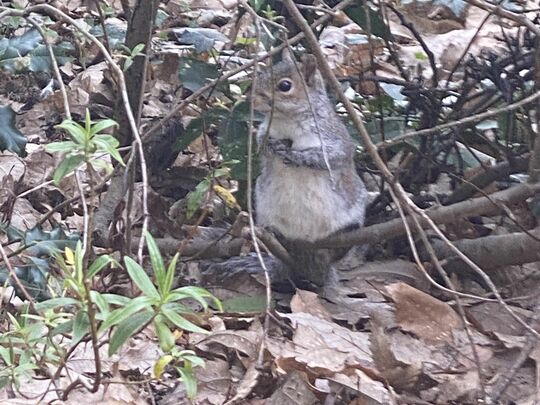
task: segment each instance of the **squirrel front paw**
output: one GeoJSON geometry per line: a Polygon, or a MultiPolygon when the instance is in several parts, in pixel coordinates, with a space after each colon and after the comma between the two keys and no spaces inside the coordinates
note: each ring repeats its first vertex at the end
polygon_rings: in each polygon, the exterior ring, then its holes
{"type": "Polygon", "coordinates": [[[294,162],[290,159],[292,152],[291,148],[292,144],[291,140],[287,139],[279,139],[269,138],[267,144],[269,149],[274,155],[278,156],[282,159],[283,163],[288,165],[294,162]]]}
{"type": "Polygon", "coordinates": [[[277,154],[286,152],[290,149],[291,145],[291,141],[287,139],[282,139],[268,138],[267,145],[268,147],[272,152],[277,154]]]}

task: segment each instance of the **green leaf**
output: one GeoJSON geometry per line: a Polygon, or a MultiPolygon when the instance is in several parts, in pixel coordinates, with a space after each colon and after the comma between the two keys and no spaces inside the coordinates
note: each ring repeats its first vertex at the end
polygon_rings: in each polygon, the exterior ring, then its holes
{"type": "Polygon", "coordinates": [[[151,306],[152,299],[148,297],[144,296],[140,296],[133,299],[124,307],[115,310],[110,313],[105,320],[100,326],[99,333],[106,331],[109,328],[123,321],[144,309],[148,310],[151,306]]]}
{"type": "Polygon", "coordinates": [[[84,146],[86,142],[86,133],[85,128],[76,122],[72,120],[65,120],[60,124],[56,125],[55,128],[63,129],[68,132],[68,133],[72,138],[75,143],[79,145],[84,146]]]}
{"type": "MultiPolygon", "coordinates": [[[[28,66],[28,70],[32,72],[52,72],[53,66],[49,53],[45,45],[39,45],[27,56],[30,62],[28,66]]],[[[57,61],[59,66],[63,65],[74,60],[74,58],[69,56],[64,56],[58,55],[58,47],[53,46],[53,52],[57,61]]]]}
{"type": "Polygon", "coordinates": [[[9,43],[8,47],[12,48],[12,50],[7,49],[2,56],[2,60],[6,56],[15,55],[19,55],[24,56],[32,50],[42,41],[42,37],[37,29],[30,29],[23,34],[19,36],[9,39],[9,43]]]}
{"type": "MultiPolygon", "coordinates": [[[[234,165],[231,169],[231,176],[237,180],[247,180],[247,144],[249,132],[248,122],[250,118],[250,104],[244,101],[241,101],[235,105],[227,118],[220,123],[218,134],[218,145],[225,161],[230,161],[235,160],[240,162],[240,164],[234,165]]],[[[253,168],[257,171],[257,167],[253,168]]]]}
{"type": "Polygon", "coordinates": [[[133,59],[132,57],[128,57],[125,61],[124,63],[123,70],[125,72],[127,72],[129,68],[130,68],[133,63],[133,59]]]}
{"type": "Polygon", "coordinates": [[[150,233],[147,230],[144,236],[145,236],[147,244],[153,271],[155,275],[159,289],[163,294],[163,288],[165,284],[166,279],[164,263],[160,252],[158,247],[154,239],[150,233]]]}
{"type": "Polygon", "coordinates": [[[94,290],[90,290],[90,296],[93,302],[95,303],[99,310],[99,313],[95,315],[97,316],[95,317],[100,317],[98,319],[104,320],[106,317],[110,312],[109,304],[107,302],[103,296],[103,295],[98,292],[94,290]]]}
{"type": "Polygon", "coordinates": [[[195,378],[191,370],[187,368],[176,367],[177,372],[178,371],[185,386],[188,397],[191,399],[195,398],[197,391],[197,383],[195,378]]]}
{"type": "Polygon", "coordinates": [[[378,13],[370,7],[368,7],[369,13],[369,25],[366,16],[365,8],[361,5],[355,4],[344,9],[345,14],[350,18],[357,24],[365,30],[367,30],[370,25],[372,34],[381,38],[385,38],[390,41],[394,40],[388,27],[384,21],[378,13]]]}
{"type": "Polygon", "coordinates": [[[172,259],[167,269],[166,276],[166,278],[161,292],[163,297],[164,297],[170,293],[172,286],[172,285],[176,271],[176,267],[177,261],[179,257],[179,253],[176,253],[174,257],[172,259]]]}
{"type": "Polygon", "coordinates": [[[26,155],[25,147],[26,143],[26,138],[16,127],[15,113],[10,106],[0,106],[0,151],[8,150],[22,157],[26,155]]]}
{"type": "MultiPolygon", "coordinates": [[[[210,81],[218,78],[220,73],[216,65],[190,58],[181,58],[180,61],[179,75],[182,85],[187,89],[194,92],[205,86],[210,81]]],[[[228,84],[224,82],[218,84],[212,93],[215,97],[221,95],[228,89],[228,84]]],[[[210,90],[204,93],[204,97],[210,95],[210,90]]]]}
{"type": "Polygon", "coordinates": [[[111,294],[107,293],[109,294],[101,294],[102,296],[109,305],[113,305],[124,306],[128,304],[132,299],[129,298],[121,295],[115,294],[111,294]]]}
{"type": "Polygon", "coordinates": [[[97,146],[99,150],[102,150],[108,153],[113,158],[123,166],[125,166],[124,162],[120,154],[117,149],[119,144],[117,140],[113,137],[109,135],[97,135],[93,138],[92,142],[97,146]],[[107,140],[107,138],[113,138],[114,142],[107,140]]]}
{"type": "Polygon", "coordinates": [[[204,133],[212,125],[218,125],[229,117],[230,112],[226,109],[222,107],[215,107],[205,111],[197,118],[190,121],[184,132],[177,142],[175,146],[177,150],[184,150],[196,139],[204,133]]]}
{"type": "Polygon", "coordinates": [[[153,368],[154,374],[158,379],[161,378],[161,377],[167,366],[174,358],[172,355],[165,355],[158,359],[153,368]]]}
{"type": "Polygon", "coordinates": [[[12,378],[1,376],[0,377],[0,389],[2,389],[8,385],[10,383],[11,379],[12,378]]]}
{"type": "Polygon", "coordinates": [[[176,293],[184,294],[198,301],[204,309],[208,308],[207,298],[213,300],[218,309],[222,311],[222,307],[220,301],[216,298],[207,290],[203,288],[194,286],[183,286],[172,291],[176,293]]]}
{"type": "Polygon", "coordinates": [[[60,142],[55,142],[45,145],[45,148],[47,152],[55,153],[59,152],[61,153],[65,153],[74,151],[77,146],[73,141],[64,141],[60,142]]]}
{"type": "Polygon", "coordinates": [[[46,311],[47,310],[70,305],[80,306],[81,302],[73,298],[67,297],[60,297],[58,298],[54,298],[43,301],[35,304],[35,307],[38,312],[46,311]]]}
{"type": "Polygon", "coordinates": [[[145,48],[145,44],[144,43],[140,43],[136,45],[131,52],[132,57],[133,56],[136,56],[140,54],[144,49],[145,48]]]}
{"type": "Polygon", "coordinates": [[[160,311],[165,317],[180,329],[192,332],[208,334],[208,331],[194,324],[183,317],[179,315],[175,312],[163,306],[160,311]]]}
{"type": "MultiPolygon", "coordinates": [[[[110,47],[114,50],[120,49],[123,45],[125,41],[126,33],[126,27],[116,23],[112,23],[106,22],[105,27],[110,47]]],[[[100,24],[96,24],[90,29],[90,33],[101,39],[104,35],[102,26],[100,24]]]]}
{"type": "Polygon", "coordinates": [[[194,355],[187,355],[183,354],[182,357],[184,359],[190,362],[194,365],[196,366],[203,367],[205,366],[205,362],[204,359],[200,358],[200,357],[193,354],[194,355]]]}
{"type": "MultiPolygon", "coordinates": [[[[78,234],[74,233],[66,233],[60,226],[50,231],[43,231],[38,225],[24,233],[23,243],[28,247],[25,254],[36,256],[50,256],[55,253],[62,251],[67,247],[72,250],[76,250],[76,243],[80,238],[78,234]]],[[[46,267],[42,266],[40,267],[43,269],[46,267]]]]}
{"type": "MultiPolygon", "coordinates": [[[[98,122],[91,127],[90,135],[93,136],[100,133],[104,130],[113,126],[118,126],[117,122],[111,119],[105,119],[98,122]]],[[[110,136],[118,143],[118,142],[115,138],[110,135],[108,136],[110,136]]]]}
{"type": "Polygon", "coordinates": [[[193,191],[188,194],[187,201],[186,214],[187,218],[191,218],[199,207],[201,206],[205,196],[208,191],[210,186],[210,182],[208,179],[204,179],[199,183],[193,191]]]}
{"type": "Polygon", "coordinates": [[[73,320],[69,320],[69,321],[58,324],[51,332],[51,336],[57,336],[61,334],[65,334],[71,332],[73,328],[73,320]]]}
{"type": "Polygon", "coordinates": [[[70,345],[74,346],[79,343],[82,338],[86,335],[90,327],[90,323],[89,319],[88,314],[85,310],[81,310],[74,316],[73,329],[73,334],[72,339],[70,345]]]}
{"type": "Polygon", "coordinates": [[[12,352],[10,349],[0,346],[0,356],[6,365],[11,365],[13,361],[11,356],[12,352]]]}
{"type": "Polygon", "coordinates": [[[160,295],[151,280],[140,265],[128,256],[124,256],[124,262],[131,279],[144,294],[149,297],[156,299],[160,299],[160,295]]]}
{"type": "Polygon", "coordinates": [[[115,329],[110,340],[108,352],[109,356],[113,355],[121,346],[139,330],[153,318],[154,313],[150,311],[143,311],[137,313],[120,323],[115,329]]]}
{"type": "Polygon", "coordinates": [[[73,155],[69,156],[62,161],[55,171],[53,176],[53,180],[56,185],[67,175],[72,172],[79,167],[84,161],[84,155],[80,154],[76,154],[78,155],[73,155]]]}
{"type": "Polygon", "coordinates": [[[156,317],[153,322],[157,336],[159,341],[160,347],[164,352],[170,352],[175,344],[174,334],[171,331],[166,323],[160,317],[156,317]]]}
{"type": "Polygon", "coordinates": [[[223,300],[223,308],[225,312],[232,313],[261,313],[266,311],[266,295],[264,294],[254,296],[241,296],[223,300]]]}
{"type": "Polygon", "coordinates": [[[116,263],[116,262],[113,258],[108,255],[102,255],[98,257],[94,261],[89,267],[87,271],[87,278],[90,278],[89,279],[93,277],[103,269],[103,268],[112,263],[116,263]]]}

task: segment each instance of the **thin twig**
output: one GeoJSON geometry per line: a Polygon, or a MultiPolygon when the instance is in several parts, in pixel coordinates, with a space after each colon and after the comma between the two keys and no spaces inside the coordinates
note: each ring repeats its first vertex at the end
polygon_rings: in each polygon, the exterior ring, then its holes
{"type": "Polygon", "coordinates": [[[71,120],[72,118],[69,105],[69,101],[67,93],[58,65],[54,52],[44,30],[33,18],[28,16],[25,19],[38,30],[48,51],[49,55],[56,78],[58,82],[59,88],[62,95],[66,117],[71,120]]]}
{"type": "MultiPolygon", "coordinates": [[[[254,117],[255,113],[254,108],[253,101],[257,87],[258,56],[255,54],[254,63],[254,72],[251,92],[250,115],[248,130],[248,134],[247,153],[248,157],[247,162],[247,206],[250,232],[254,248],[259,262],[264,272],[266,296],[266,306],[264,322],[264,335],[261,341],[257,363],[260,369],[263,364],[263,357],[266,337],[269,330],[269,316],[271,309],[271,304],[272,296],[270,275],[267,267],[262,255],[257,237],[253,212],[252,195],[253,197],[253,147],[254,125],[254,117]]],[[[256,46],[258,47],[260,43],[260,33],[256,18],[255,22],[256,36],[256,46]]],[[[248,12],[253,12],[253,10],[248,9],[248,12]]]]}
{"type": "Polygon", "coordinates": [[[3,247],[2,243],[0,243],[0,255],[6,266],[10,275],[14,280],[16,285],[20,290],[26,299],[29,303],[30,308],[32,312],[36,312],[35,309],[35,303],[32,297],[28,292],[28,291],[17,275],[11,264],[3,247]]]}
{"type": "Polygon", "coordinates": [[[468,3],[476,7],[480,8],[498,16],[506,18],[526,27],[531,31],[538,37],[540,37],[540,27],[531,20],[524,15],[517,14],[508,10],[504,8],[499,5],[493,5],[483,1],[477,0],[464,0],[468,3]]]}
{"type": "Polygon", "coordinates": [[[465,118],[418,131],[410,131],[393,139],[378,143],[376,147],[380,149],[389,147],[408,139],[414,138],[420,136],[432,135],[443,130],[461,126],[467,124],[485,120],[486,119],[500,114],[506,112],[515,110],[540,99],[540,91],[538,91],[514,103],[478,114],[470,116],[465,118]]]}

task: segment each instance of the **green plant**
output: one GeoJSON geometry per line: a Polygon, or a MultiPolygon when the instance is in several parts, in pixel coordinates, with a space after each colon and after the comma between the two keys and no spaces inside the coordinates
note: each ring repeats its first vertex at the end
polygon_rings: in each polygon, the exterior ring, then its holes
{"type": "Polygon", "coordinates": [[[96,122],[91,121],[89,110],[87,108],[85,119],[84,126],[72,120],[65,120],[60,124],[55,127],[66,130],[70,137],[70,140],[50,143],[46,146],[46,150],[50,152],[55,152],[66,153],[66,157],[57,168],[54,173],[53,178],[54,182],[57,183],[68,174],[80,167],[85,162],[89,171],[99,167],[111,168],[108,164],[104,164],[103,160],[94,159],[96,154],[107,154],[124,166],[123,160],[117,149],[119,145],[118,141],[114,136],[100,133],[108,128],[117,125],[115,121],[107,119],[96,122]]]}
{"type": "Polygon", "coordinates": [[[121,56],[126,59],[123,68],[124,72],[127,71],[132,64],[135,57],[140,55],[144,55],[143,50],[146,44],[140,43],[133,48],[133,50],[129,49],[128,47],[124,45],[120,45],[121,50],[123,50],[125,54],[121,56]]]}
{"type": "Polygon", "coordinates": [[[203,179],[187,197],[187,205],[186,214],[187,218],[191,218],[195,212],[203,203],[208,193],[212,190],[226,203],[229,208],[234,208],[241,209],[233,195],[227,190],[220,186],[215,184],[215,178],[224,176],[230,178],[231,169],[228,165],[234,165],[239,162],[235,160],[222,163],[221,167],[212,170],[205,179],[203,179]]]}
{"type": "Polygon", "coordinates": [[[22,380],[31,379],[32,371],[39,368],[33,356],[37,348],[37,344],[44,340],[41,334],[40,325],[27,324],[25,316],[18,319],[9,313],[7,314],[11,325],[11,330],[1,335],[0,340],[0,359],[4,364],[0,369],[0,390],[8,384],[13,384],[16,389],[19,389],[22,380]]]}
{"type": "MultiPolygon", "coordinates": [[[[210,299],[220,311],[222,304],[206,290],[192,286],[172,288],[178,255],[174,256],[167,268],[153,238],[147,232],[146,236],[155,284],[142,267],[129,257],[123,259],[131,279],[141,291],[141,296],[130,298],[115,294],[103,294],[91,288],[94,280],[107,265],[120,266],[113,258],[107,255],[99,256],[86,266],[81,243],[77,243],[75,250],[65,247],[63,255],[55,255],[63,283],[62,291],[57,297],[35,304],[35,313],[24,313],[17,318],[9,313],[9,330],[0,336],[0,388],[12,383],[17,389],[23,380],[31,377],[34,370],[53,366],[62,367],[65,363],[66,346],[54,337],[61,335],[71,335],[71,341],[66,341],[72,348],[85,340],[97,346],[99,337],[112,332],[109,342],[109,355],[113,354],[129,339],[148,325],[154,326],[161,349],[166,353],[153,367],[158,378],[168,364],[177,371],[181,380],[185,383],[188,395],[193,396],[196,391],[196,383],[192,368],[205,364],[193,351],[177,349],[172,328],[201,333],[208,332],[185,318],[186,314],[193,315],[193,310],[186,305],[185,300],[195,301],[206,310],[210,299]]],[[[96,363],[102,360],[95,358],[96,363]]]]}
{"type": "Polygon", "coordinates": [[[110,342],[109,354],[113,354],[120,346],[136,332],[151,323],[155,328],[161,348],[166,352],[171,350],[174,344],[174,336],[170,329],[171,325],[190,332],[206,333],[208,332],[193,323],[180,314],[190,314],[194,312],[180,301],[191,299],[199,303],[204,309],[208,309],[207,299],[213,300],[217,307],[221,309],[221,303],[207,291],[199,287],[189,286],[172,289],[172,284],[178,258],[178,254],[174,256],[166,269],[158,248],[153,238],[147,232],[146,237],[152,267],[157,288],[139,264],[129,257],[124,257],[124,263],[131,279],[142,292],[140,296],[132,299],[120,308],[113,311],[107,316],[100,327],[100,331],[104,331],[113,326],[117,325],[110,342]]]}
{"type": "Polygon", "coordinates": [[[154,366],[154,375],[159,379],[165,370],[166,366],[171,365],[178,373],[185,385],[188,397],[191,398],[195,397],[197,390],[196,380],[193,373],[193,367],[195,366],[204,367],[204,360],[197,356],[193,350],[180,350],[173,348],[170,354],[162,356],[154,366]]]}

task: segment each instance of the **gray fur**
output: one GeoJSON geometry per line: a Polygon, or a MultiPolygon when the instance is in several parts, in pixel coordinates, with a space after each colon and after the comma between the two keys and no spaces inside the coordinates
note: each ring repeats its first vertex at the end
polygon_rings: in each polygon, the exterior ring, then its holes
{"type": "MultiPolygon", "coordinates": [[[[265,70],[259,77],[254,101],[255,107],[266,116],[258,132],[257,139],[262,148],[261,159],[261,173],[257,180],[255,198],[258,225],[278,231],[289,244],[298,241],[318,241],[353,224],[363,225],[367,198],[365,186],[355,170],[354,157],[355,146],[328,97],[319,71],[313,68],[313,60],[309,60],[309,66],[296,62],[287,53],[281,62],[265,70]],[[293,86],[290,92],[281,92],[278,86],[283,79],[292,82],[293,86]],[[302,72],[306,72],[311,77],[304,77],[302,72]]],[[[326,253],[309,251],[300,252],[295,247],[293,256],[300,261],[293,271],[321,284],[320,271],[313,268],[319,263],[327,269],[329,265],[326,253]]]]}

